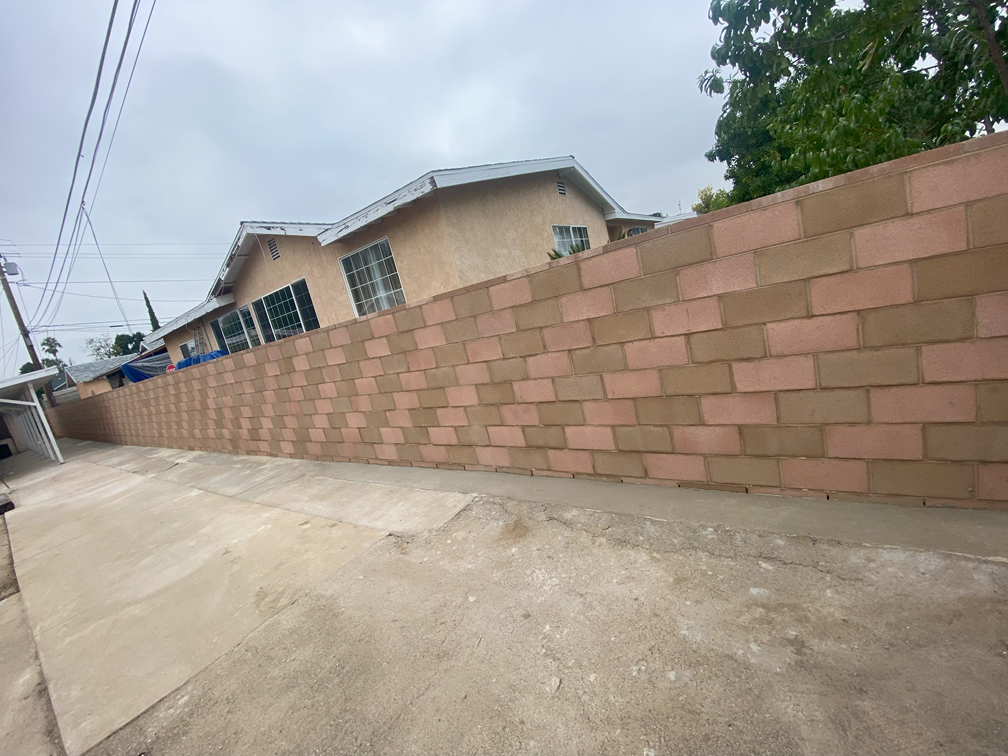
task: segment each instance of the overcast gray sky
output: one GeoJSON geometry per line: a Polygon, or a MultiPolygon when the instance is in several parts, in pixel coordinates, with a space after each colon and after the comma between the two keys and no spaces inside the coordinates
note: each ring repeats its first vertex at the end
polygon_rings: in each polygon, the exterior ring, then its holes
{"type": "MultiPolygon", "coordinates": [[[[639,212],[687,210],[701,185],[723,186],[723,166],[705,161],[721,103],[699,94],[695,82],[718,35],[701,0],[614,3],[454,0],[383,2],[158,0],[99,192],[90,210],[113,280],[126,282],[117,287],[133,330],[150,330],[140,291],[146,288],[163,323],[203,299],[241,220],[337,221],[433,168],[573,154],[626,209],[639,212]]],[[[0,177],[0,244],[31,286],[16,287],[31,316],[47,276],[112,2],[108,0],[3,0],[0,4],[0,177]]],[[[67,357],[84,362],[83,339],[123,322],[106,283],[93,246],[83,246],[58,311],[44,319],[56,325],[98,323],[90,332],[54,329],[67,357]]],[[[2,303],[3,375],[12,375],[27,358],[7,307],[2,303]]],[[[106,71],[111,75],[126,28],[122,22],[114,29],[106,71]]],[[[106,96],[103,87],[91,125],[95,134],[106,96]]],[[[137,42],[151,2],[142,0],[137,42]]],[[[123,22],[131,3],[121,0],[123,22]]]]}

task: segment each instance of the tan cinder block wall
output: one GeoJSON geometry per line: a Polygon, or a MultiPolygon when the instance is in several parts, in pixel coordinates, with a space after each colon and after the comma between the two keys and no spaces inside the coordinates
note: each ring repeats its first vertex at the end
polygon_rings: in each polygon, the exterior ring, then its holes
{"type": "Polygon", "coordinates": [[[998,134],[858,171],[653,231],[597,250],[180,371],[48,411],[59,436],[238,453],[504,471],[796,495],[880,500],[916,504],[1005,508],[1008,487],[1008,135],[998,134]]]}

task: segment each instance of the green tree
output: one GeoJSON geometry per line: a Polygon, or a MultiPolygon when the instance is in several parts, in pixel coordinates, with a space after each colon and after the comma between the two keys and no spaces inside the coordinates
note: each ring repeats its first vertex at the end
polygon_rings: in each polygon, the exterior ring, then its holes
{"type": "Polygon", "coordinates": [[[54,336],[48,336],[41,341],[40,344],[42,351],[50,356],[51,360],[42,360],[47,367],[49,362],[62,368],[65,364],[58,356],[58,350],[63,347],[54,336]]]}
{"type": "Polygon", "coordinates": [[[113,340],[113,344],[117,356],[122,356],[130,354],[139,354],[144,334],[138,331],[132,334],[117,334],[113,340]]]}
{"type": "Polygon", "coordinates": [[[716,67],[705,72],[698,81],[702,92],[727,95],[707,159],[727,163],[726,178],[732,182],[733,203],[967,138],[1008,119],[1008,75],[1003,52],[1008,43],[1008,8],[982,0],[867,0],[859,7],[841,9],[837,0],[711,0],[710,17],[723,31],[711,54],[716,67]]]}
{"type": "Polygon", "coordinates": [[[160,328],[159,322],[156,316],[149,298],[145,290],[144,289],[143,295],[151,325],[151,330],[154,331],[160,328]]]}
{"type": "MultiPolygon", "coordinates": [[[[39,361],[41,361],[43,368],[54,367],[58,367],[62,369],[64,367],[63,363],[48,357],[44,357],[39,361]]],[[[25,374],[33,371],[36,369],[33,363],[29,361],[25,363],[20,367],[19,372],[21,374],[25,374]]]]}
{"type": "MultiPolygon", "coordinates": [[[[40,361],[44,368],[53,367],[57,367],[62,371],[65,367],[66,363],[59,357],[58,351],[63,347],[54,336],[49,336],[40,341],[40,346],[43,353],[50,356],[43,356],[40,361]]],[[[36,369],[33,362],[26,362],[19,368],[19,374],[25,374],[33,371],[36,369]]]]}
{"type": "Polygon", "coordinates": [[[733,204],[729,193],[726,189],[713,190],[712,185],[707,185],[698,191],[698,202],[691,205],[691,209],[698,214],[704,214],[727,207],[733,204]]]}
{"type": "Polygon", "coordinates": [[[84,344],[85,351],[91,356],[93,360],[101,360],[110,359],[118,355],[112,336],[108,334],[103,334],[96,337],[90,337],[85,339],[84,344]]]}

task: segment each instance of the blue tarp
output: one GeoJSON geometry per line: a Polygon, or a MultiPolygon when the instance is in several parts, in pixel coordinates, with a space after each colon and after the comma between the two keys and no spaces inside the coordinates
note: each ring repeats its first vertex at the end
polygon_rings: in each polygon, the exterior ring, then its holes
{"type": "Polygon", "coordinates": [[[189,366],[213,360],[227,355],[227,352],[217,350],[201,355],[182,359],[175,366],[176,370],[179,370],[189,366]]]}
{"type": "Polygon", "coordinates": [[[167,352],[163,351],[156,354],[134,360],[119,367],[127,379],[134,383],[165,373],[167,366],[171,363],[167,352]]]}

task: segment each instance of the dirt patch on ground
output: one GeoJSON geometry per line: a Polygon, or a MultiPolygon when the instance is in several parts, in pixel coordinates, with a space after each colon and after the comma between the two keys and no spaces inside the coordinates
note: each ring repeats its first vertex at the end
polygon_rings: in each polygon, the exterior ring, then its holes
{"type": "Polygon", "coordinates": [[[861,546],[767,533],[703,527],[481,497],[439,530],[413,537],[390,537],[350,561],[324,585],[263,625],[240,645],[88,753],[92,754],[279,753],[603,753],[652,754],[795,753],[840,754],[1003,753],[1008,745],[1006,564],[934,552],[861,546]]]}
{"type": "Polygon", "coordinates": [[[5,518],[0,514],[0,601],[18,592],[19,588],[13,564],[13,559],[6,524],[5,518]]]}

